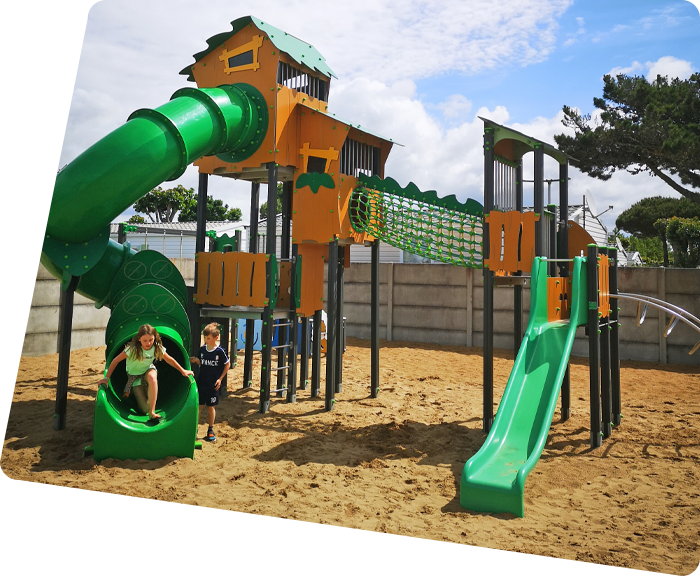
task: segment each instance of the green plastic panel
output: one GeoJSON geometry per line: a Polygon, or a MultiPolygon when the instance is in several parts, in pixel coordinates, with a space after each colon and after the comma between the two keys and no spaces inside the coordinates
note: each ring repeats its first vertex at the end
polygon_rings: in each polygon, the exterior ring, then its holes
{"type": "Polygon", "coordinates": [[[516,359],[490,432],[481,448],[466,464],[462,473],[460,487],[460,505],[469,510],[494,513],[509,512],[520,517],[524,517],[524,492],[525,480],[538,461],[545,445],[572,347],[578,323],[585,314],[586,274],[585,259],[576,258],[573,267],[571,322],[547,322],[547,262],[536,257],[532,267],[531,312],[528,327],[516,359]]]}
{"type": "Polygon", "coordinates": [[[117,305],[123,296],[136,286],[142,284],[156,283],[164,287],[178,299],[183,307],[187,307],[187,288],[181,274],[171,261],[159,252],[148,250],[144,250],[137,253],[120,268],[112,283],[109,297],[110,305],[113,309],[117,305]]]}

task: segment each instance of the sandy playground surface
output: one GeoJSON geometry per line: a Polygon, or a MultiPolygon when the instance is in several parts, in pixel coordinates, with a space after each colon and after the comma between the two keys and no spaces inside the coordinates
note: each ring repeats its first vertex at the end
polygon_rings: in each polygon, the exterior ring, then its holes
{"type": "MultiPolygon", "coordinates": [[[[158,462],[104,460],[100,465],[82,455],[84,446],[91,444],[94,398],[104,359],[104,347],[78,350],[72,353],[66,431],[52,430],[58,355],[21,359],[1,460],[2,470],[9,478],[121,494],[139,493],[148,498],[354,528],[681,575],[695,571],[700,560],[700,467],[700,376],[696,367],[622,362],[623,423],[599,449],[589,450],[588,361],[573,358],[571,369],[571,419],[562,423],[557,410],[541,459],[525,483],[525,517],[470,513],[459,506],[459,483],[464,464],[482,445],[482,358],[480,349],[382,342],[380,353],[380,398],[370,399],[370,352],[367,341],[349,339],[344,365],[343,389],[332,412],[323,411],[323,398],[311,400],[308,391],[299,391],[296,404],[274,399],[269,414],[259,415],[257,390],[241,391],[243,361],[229,373],[228,396],[220,401],[215,429],[219,441],[196,451],[194,460],[169,458],[158,462]]],[[[496,351],[494,400],[499,400],[512,365],[512,352],[496,351]]],[[[253,382],[259,382],[259,359],[257,355],[253,382]]],[[[203,419],[199,427],[200,438],[207,432],[203,419]]]]}

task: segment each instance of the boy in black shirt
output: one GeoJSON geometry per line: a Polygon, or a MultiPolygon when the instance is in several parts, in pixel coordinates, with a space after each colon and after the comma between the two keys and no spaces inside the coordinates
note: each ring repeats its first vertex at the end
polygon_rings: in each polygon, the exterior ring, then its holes
{"type": "Polygon", "coordinates": [[[216,343],[220,335],[217,323],[211,323],[204,328],[203,332],[205,343],[200,349],[199,358],[191,357],[189,361],[201,365],[197,379],[197,384],[199,396],[200,418],[201,420],[201,409],[206,403],[208,414],[208,430],[205,439],[212,442],[216,439],[213,429],[215,418],[215,406],[219,404],[220,386],[229,369],[230,363],[225,351],[216,343]]]}

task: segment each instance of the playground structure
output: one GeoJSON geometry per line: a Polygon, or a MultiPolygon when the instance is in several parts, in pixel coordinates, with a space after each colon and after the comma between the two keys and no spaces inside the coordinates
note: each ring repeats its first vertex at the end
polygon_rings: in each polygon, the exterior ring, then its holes
{"type": "MultiPolygon", "coordinates": [[[[314,47],[251,16],[232,21],[232,30],[209,38],[208,45],[182,73],[199,87],[177,90],[169,103],[153,110],[137,110],[125,124],[82,153],[57,176],[41,261],[63,284],[56,429],[64,427],[72,300],[75,291],[112,310],[106,337],[108,363],[144,322],[152,323],[165,338],[167,351],[188,369],[191,350],[199,345],[201,324],[215,320],[246,319],[246,348],[242,387],[252,388],[253,322],[261,321],[260,413],[270,410],[272,395],[291,403],[310,382],[310,397],[320,397],[321,312],[327,308],[326,339],[325,410],[331,410],[342,387],[343,269],[349,265],[349,246],[354,243],[371,244],[371,397],[379,394],[379,241],[383,241],[437,261],[484,269],[484,431],[490,433],[481,451],[465,465],[460,492],[461,505],[473,510],[509,511],[522,516],[523,482],[542,452],[561,387],[563,418],[569,417],[568,359],[577,325],[588,326],[591,366],[591,446],[598,446],[620,420],[619,357],[617,350],[617,312],[609,300],[617,298],[615,249],[596,248],[584,230],[568,220],[568,159],[554,147],[484,119],[485,183],[484,206],[473,200],[463,203],[384,178],[384,166],[394,142],[327,113],[332,71],[314,47]],[[197,252],[194,289],[188,289],[169,261],[109,239],[108,223],[163,180],[175,180],[193,163],[199,170],[197,252]],[[242,252],[240,238],[215,238],[215,251],[205,252],[207,183],[210,175],[251,181],[251,238],[257,238],[260,183],[268,184],[266,252],[258,255],[256,243],[249,242],[249,253],[242,252]],[[496,286],[513,287],[517,359],[495,421],[493,414],[493,291],[496,286]],[[560,162],[560,206],[544,206],[544,154],[560,162]],[[534,153],[534,212],[523,211],[522,157],[534,153]],[[276,183],[283,182],[281,257],[276,257],[276,183]],[[523,285],[532,278],[530,322],[523,340],[523,285]],[[308,380],[309,319],[313,318],[312,375],[308,380]],[[297,323],[301,322],[301,376],[297,377],[297,323]],[[328,266],[328,294],[324,301],[324,265],[328,266]]],[[[162,424],[151,428],[133,406],[120,398],[125,375],[115,371],[108,389],[98,391],[91,451],[97,461],[108,457],[158,459],[167,456],[194,456],[198,392],[193,381],[162,371],[158,410],[167,416],[162,424]]],[[[697,320],[675,312],[691,325],[697,320]]]]}

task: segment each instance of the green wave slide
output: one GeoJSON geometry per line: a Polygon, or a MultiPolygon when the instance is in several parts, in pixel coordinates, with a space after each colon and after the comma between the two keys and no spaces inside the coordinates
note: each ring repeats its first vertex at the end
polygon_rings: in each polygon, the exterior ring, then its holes
{"type": "Polygon", "coordinates": [[[585,258],[576,257],[573,265],[571,315],[569,321],[547,322],[547,262],[539,257],[534,260],[532,274],[530,318],[524,339],[517,355],[491,430],[480,450],[466,463],[461,477],[460,492],[460,506],[473,511],[494,513],[509,512],[520,517],[524,517],[524,487],[526,478],[539,459],[545,445],[572,347],[577,326],[586,323],[587,315],[586,281],[587,277],[585,258]]]}
{"type": "MultiPolygon", "coordinates": [[[[109,224],[139,198],[164,181],[178,179],[189,164],[203,156],[216,155],[228,161],[238,161],[250,157],[263,141],[268,129],[268,112],[264,99],[257,89],[244,83],[203,89],[185,88],[176,92],[168,103],[155,109],[136,110],[124,124],[86,150],[57,175],[40,261],[62,284],[64,291],[71,284],[78,293],[94,301],[96,307],[109,306],[111,314],[106,331],[106,360],[107,366],[144,323],[152,324],[160,333],[168,353],[189,370],[190,328],[186,312],[186,286],[178,270],[166,258],[152,251],[134,252],[126,242],[123,246],[109,238],[109,224]]],[[[156,409],[164,418],[158,425],[149,425],[145,416],[138,413],[133,397],[121,399],[126,376],[123,364],[112,375],[109,387],[98,391],[94,416],[93,445],[86,449],[98,461],[108,458],[156,460],[170,456],[194,457],[198,402],[195,382],[161,361],[158,366],[159,395],[156,409]]]]}

